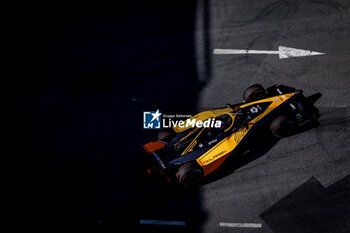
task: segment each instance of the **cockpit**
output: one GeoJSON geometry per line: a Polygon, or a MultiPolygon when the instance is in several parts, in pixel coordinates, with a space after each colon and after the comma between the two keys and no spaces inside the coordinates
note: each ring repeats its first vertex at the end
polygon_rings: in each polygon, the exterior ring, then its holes
{"type": "Polygon", "coordinates": [[[242,109],[232,113],[224,113],[216,117],[215,118],[215,122],[220,121],[219,127],[197,128],[193,128],[187,131],[187,134],[184,136],[177,142],[174,145],[175,150],[179,152],[181,151],[181,156],[196,149],[207,145],[211,145],[217,142],[221,137],[224,138],[226,134],[239,129],[244,126],[244,125],[250,117],[244,109],[242,109]]]}

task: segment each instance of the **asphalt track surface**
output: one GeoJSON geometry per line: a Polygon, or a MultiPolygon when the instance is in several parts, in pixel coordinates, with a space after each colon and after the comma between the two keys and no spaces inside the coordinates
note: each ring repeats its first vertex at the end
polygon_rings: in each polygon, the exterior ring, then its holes
{"type": "Polygon", "coordinates": [[[17,19],[11,30],[16,47],[15,55],[20,63],[3,85],[2,112],[6,125],[4,129],[6,153],[13,165],[8,175],[14,179],[10,181],[11,199],[8,215],[15,224],[49,229],[55,226],[97,227],[103,230],[118,230],[124,229],[161,232],[350,232],[350,132],[349,128],[350,82],[350,2],[345,0],[298,0],[294,1],[248,0],[199,1],[134,3],[109,5],[54,4],[22,6],[16,13],[17,19]],[[253,155],[249,158],[230,161],[196,188],[184,189],[167,184],[160,179],[144,177],[145,154],[141,147],[158,132],[142,128],[142,111],[159,109],[164,113],[195,113],[204,109],[219,107],[227,103],[241,102],[243,89],[254,83],[265,85],[283,84],[302,89],[308,95],[320,91],[323,95],[316,105],[321,110],[320,126],[276,142],[266,137],[255,142],[253,155]],[[214,48],[230,49],[277,50],[279,45],[321,52],[326,55],[283,59],[279,59],[277,55],[213,55],[214,48]],[[146,224],[147,220],[166,221],[169,225],[146,224]]]}

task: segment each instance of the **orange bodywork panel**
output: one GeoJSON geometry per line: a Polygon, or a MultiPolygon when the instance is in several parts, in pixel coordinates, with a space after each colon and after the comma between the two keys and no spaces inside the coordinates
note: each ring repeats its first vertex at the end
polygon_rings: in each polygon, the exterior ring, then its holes
{"type": "Polygon", "coordinates": [[[150,142],[144,145],[143,148],[149,153],[151,153],[160,149],[166,146],[167,144],[157,141],[155,142],[150,142]]]}
{"type": "Polygon", "coordinates": [[[205,175],[207,175],[218,169],[221,165],[226,159],[230,153],[226,153],[228,154],[225,154],[219,158],[217,159],[213,162],[206,165],[202,165],[203,170],[205,175]]]}

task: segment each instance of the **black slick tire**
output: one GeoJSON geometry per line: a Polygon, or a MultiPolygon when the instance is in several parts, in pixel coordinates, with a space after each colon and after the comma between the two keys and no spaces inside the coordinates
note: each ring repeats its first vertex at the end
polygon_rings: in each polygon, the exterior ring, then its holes
{"type": "Polygon", "coordinates": [[[203,176],[203,172],[201,168],[194,162],[189,162],[181,166],[176,174],[176,176],[180,185],[184,187],[188,187],[193,186],[198,184],[203,176]]]}
{"type": "Polygon", "coordinates": [[[254,84],[247,88],[243,93],[243,98],[245,102],[249,102],[261,99],[265,97],[266,93],[266,92],[263,86],[259,84],[254,84]]]}
{"type": "Polygon", "coordinates": [[[278,117],[274,120],[273,120],[270,126],[270,129],[274,137],[279,138],[281,138],[289,136],[293,133],[295,127],[292,121],[288,120],[289,119],[285,116],[283,115],[278,117]]]}

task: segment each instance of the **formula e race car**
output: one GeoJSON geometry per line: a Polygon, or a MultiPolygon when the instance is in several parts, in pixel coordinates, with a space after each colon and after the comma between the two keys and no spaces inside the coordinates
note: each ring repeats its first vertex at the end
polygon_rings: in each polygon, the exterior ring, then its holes
{"type": "Polygon", "coordinates": [[[171,183],[176,182],[186,187],[198,184],[202,178],[218,169],[221,165],[230,155],[239,153],[249,157],[249,148],[255,146],[250,143],[245,142],[261,128],[267,129],[263,133],[278,139],[292,135],[299,130],[304,127],[312,125],[318,125],[319,111],[312,105],[322,96],[320,92],[305,98],[302,91],[294,88],[282,85],[273,85],[265,90],[260,84],[256,84],[249,87],[244,91],[243,96],[244,102],[232,105],[228,104],[224,107],[202,112],[188,119],[186,124],[177,125],[167,130],[161,131],[154,140],[144,145],[143,148],[151,155],[152,165],[148,170],[149,174],[157,173],[163,175],[171,183]],[[203,127],[204,123],[199,125],[194,123],[210,120],[209,119],[216,121],[215,126],[211,127],[203,127]]]}

